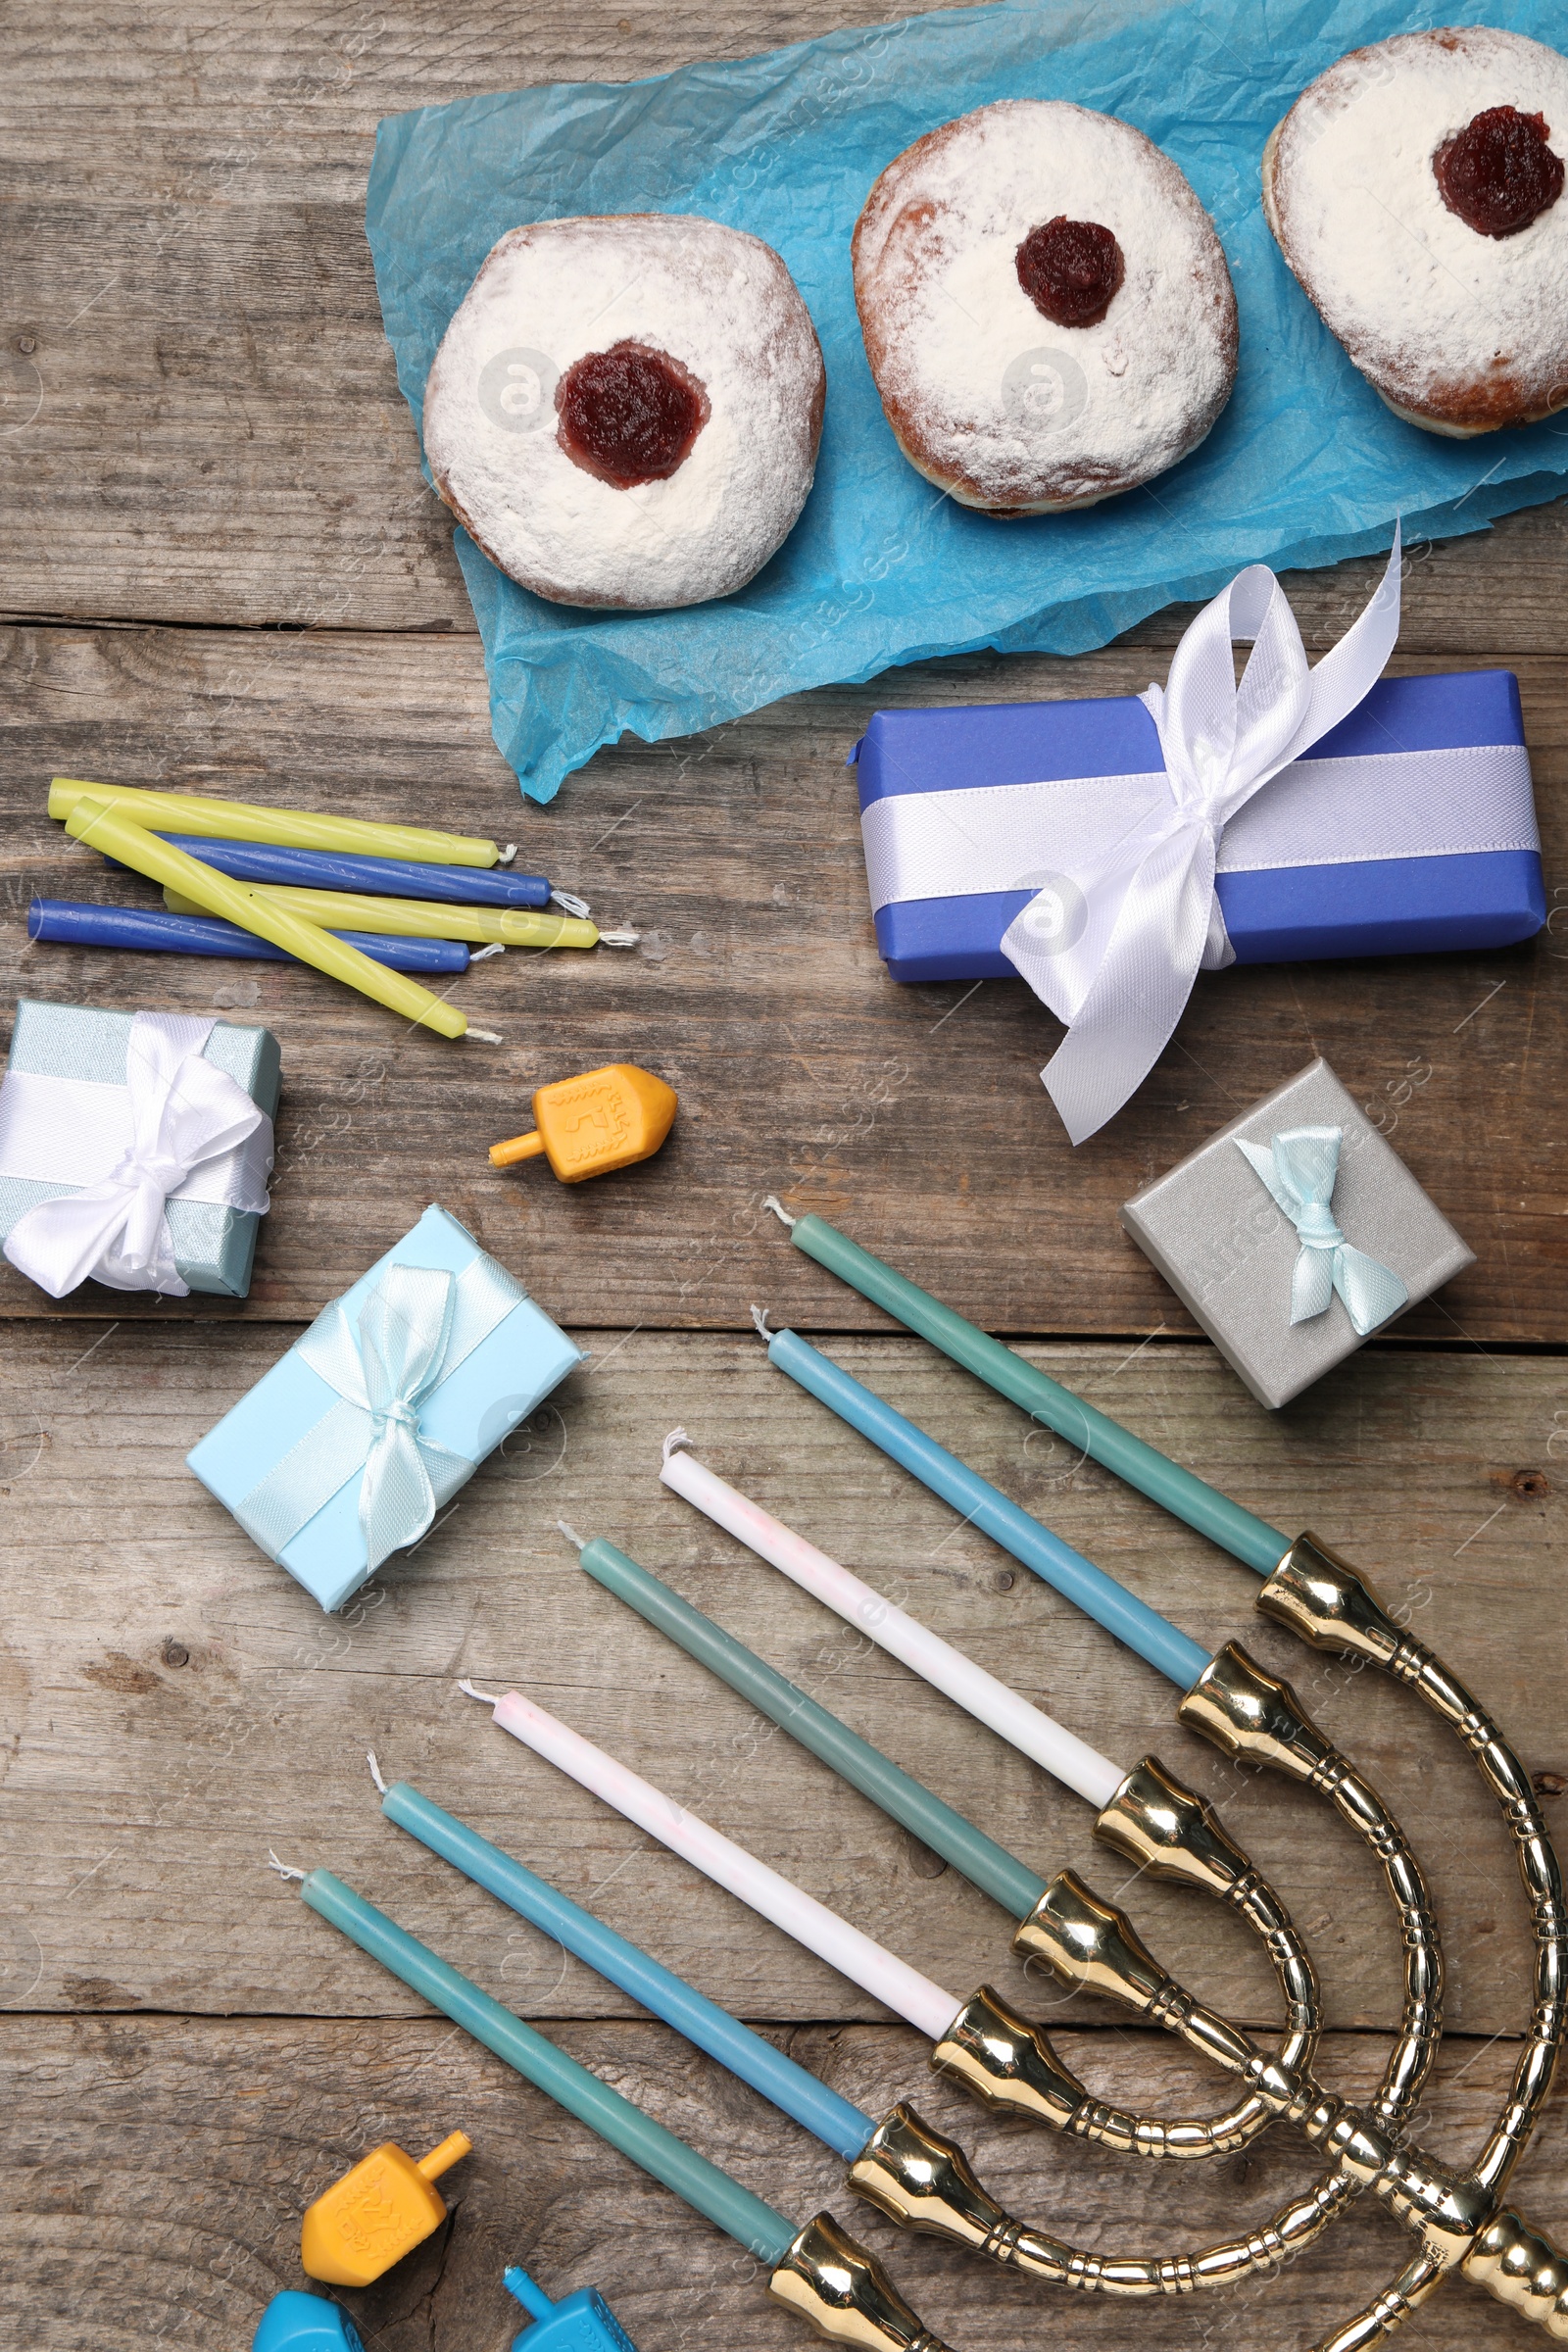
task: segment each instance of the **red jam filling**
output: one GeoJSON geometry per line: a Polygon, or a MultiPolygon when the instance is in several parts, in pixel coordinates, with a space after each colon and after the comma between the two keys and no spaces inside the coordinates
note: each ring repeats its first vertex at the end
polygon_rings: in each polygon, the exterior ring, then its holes
{"type": "Polygon", "coordinates": [[[647,344],[625,339],[604,351],[585,355],[564,372],[557,387],[558,443],[580,467],[616,488],[628,488],[670,477],[687,458],[711,410],[702,383],[666,354],[647,344]]]}
{"type": "Polygon", "coordinates": [[[1051,321],[1062,327],[1086,327],[1102,320],[1125,278],[1123,253],[1111,231],[1098,222],[1073,220],[1060,216],[1031,230],[1016,251],[1016,268],[1020,285],[1035,307],[1051,321]]]}
{"type": "Polygon", "coordinates": [[[1499,239],[1519,232],[1557,201],[1564,187],[1565,166],[1548,145],[1549,127],[1540,113],[1529,117],[1506,105],[1485,110],[1436,151],[1432,165],[1445,205],[1480,234],[1499,239]]]}

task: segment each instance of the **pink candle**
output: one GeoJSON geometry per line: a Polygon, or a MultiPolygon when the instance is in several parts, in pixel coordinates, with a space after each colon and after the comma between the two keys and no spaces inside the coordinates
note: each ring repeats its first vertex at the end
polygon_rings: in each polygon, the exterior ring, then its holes
{"type": "Polygon", "coordinates": [[[962,2006],[954,1997],[604,1751],[514,1690],[497,1699],[464,1685],[470,1694],[494,1706],[493,1721],[816,1954],[934,2040],[941,2038],[962,2006]]]}
{"type": "Polygon", "coordinates": [[[870,1638],[1101,1811],[1127,1775],[1119,1768],[835,1561],[706,1468],[684,1446],[684,1432],[667,1439],[662,1481],[732,1535],[870,1638]]]}

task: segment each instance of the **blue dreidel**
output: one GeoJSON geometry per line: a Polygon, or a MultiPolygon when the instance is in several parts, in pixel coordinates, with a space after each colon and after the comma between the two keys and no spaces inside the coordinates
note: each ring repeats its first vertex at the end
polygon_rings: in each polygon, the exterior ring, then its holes
{"type": "Polygon", "coordinates": [[[560,2303],[553,2302],[520,2266],[510,2266],[504,2274],[504,2283],[513,2296],[531,2314],[531,2323],[514,2341],[512,2352],[637,2352],[633,2344],[597,2289],[579,2289],[560,2303]]]}
{"type": "Polygon", "coordinates": [[[253,2341],[252,2352],[364,2352],[363,2342],[349,2316],[335,2302],[303,2291],[289,2290],[276,2294],[263,2315],[253,2341]]]}

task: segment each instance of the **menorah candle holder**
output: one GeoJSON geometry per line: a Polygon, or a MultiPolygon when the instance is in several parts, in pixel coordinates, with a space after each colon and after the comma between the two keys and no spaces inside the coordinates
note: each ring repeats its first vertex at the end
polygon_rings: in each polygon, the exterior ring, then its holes
{"type": "MultiPolygon", "coordinates": [[[[1418,1871],[1397,1827],[1308,1722],[1287,1686],[1261,1672],[1234,1645],[1206,1665],[1182,1702],[1182,1718],[1235,1756],[1277,1768],[1324,1792],[1376,1849],[1382,1848],[1401,1918],[1421,1925],[1421,1944],[1408,1955],[1404,2027],[1371,2121],[1345,2110],[1316,2133],[1306,2121],[1334,2104],[1308,2105],[1296,2120],[1335,2150],[1344,2194],[1371,2185],[1421,2238],[1421,2248],[1385,2292],[1314,2351],[1360,2352],[1381,2340],[1457,2270],[1568,2341],[1568,2264],[1499,2200],[1550,2089],[1568,2024],[1568,1920],[1559,1866],[1529,1778],[1490,1716],[1431,1650],[1406,1634],[1366,1581],[1308,1532],[1293,1541],[813,1215],[798,1216],[769,1197],[794,1245],[996,1391],[1265,1579],[1257,1605],[1315,1648],[1351,1656],[1416,1692],[1472,1755],[1512,1838],[1536,1936],[1534,2014],[1507,2099],[1476,2164],[1464,2175],[1409,2158],[1367,2169],[1380,2144],[1389,2147],[1412,2099],[1408,2077],[1429,2065],[1440,2023],[1441,1959],[1418,1871]]],[[[1044,1943],[1050,1940],[1050,1892],[1034,1920],[1044,1943]]],[[[1292,2098],[1305,2097],[1310,2077],[1299,2076],[1292,2098]]],[[[1069,1937],[1060,1957],[1075,1966],[1069,1937]]]]}
{"type": "MultiPolygon", "coordinates": [[[[580,1564],[592,1575],[991,1896],[1018,1923],[1045,1892],[1045,1882],[832,1715],[614,1545],[597,1539],[580,1547],[580,1564]]],[[[939,2034],[935,2065],[957,2076],[986,2102],[1081,2137],[1153,2156],[1203,2157],[1243,2146],[1271,2120],[1249,2098],[1216,2119],[1173,2121],[1127,2114],[1093,2098],[1039,2029],[1013,2014],[991,1987],[983,1985],[939,2034]]],[[[1309,2049],[1317,2032],[1317,1995],[1309,1962],[1282,1902],[1224,1831],[1211,1809],[1150,1757],[1119,1781],[1096,1823],[1118,1850],[1233,1905],[1263,1940],[1286,1991],[1288,2048],[1309,2049]]],[[[1276,2258],[1259,2251],[1253,2268],[1276,2258]]]]}
{"type": "MultiPolygon", "coordinates": [[[[582,1566],[1010,1911],[1024,1932],[1047,1886],[1012,1857],[616,1547],[598,1540],[581,1547],[582,1566]]],[[[1340,2165],[1246,2236],[1188,2253],[1108,2263],[1036,2230],[1019,2229],[990,2201],[942,2203],[930,2148],[911,2150],[901,2129],[856,2166],[853,2184],[897,2220],[979,2246],[989,2257],[1054,2280],[1127,2296],[1179,2293],[1266,2270],[1312,2241],[1358,2191],[1357,2178],[1340,2165]]],[[[1310,1759],[1319,1783],[1367,1840],[1388,1875],[1407,1951],[1404,2017],[1374,2106],[1380,2122],[1397,2132],[1427,2079],[1441,2027],[1442,1958],[1420,1871],[1397,1825],[1367,1785],[1314,1727],[1284,1685],[1233,1650],[1203,1663],[1198,1679],[1216,1724],[1235,1714],[1232,1753],[1256,1736],[1259,1760],[1310,1759]]],[[[1266,2117],[1250,2097],[1208,2126],[1134,2115],[1091,2096],[1042,2032],[983,1985],[940,2033],[932,2059],[987,2103],[1082,2138],[1148,2155],[1215,2153],[1226,2128],[1252,2137],[1266,2117]]],[[[1298,1997],[1305,1990],[1315,2028],[1315,1987],[1284,1905],[1220,1828],[1211,1810],[1148,1758],[1114,1789],[1096,1825],[1102,1837],[1139,1864],[1236,1901],[1287,1969],[1288,2034],[1303,2025],[1298,1997]]]]}
{"type": "MultiPolygon", "coordinates": [[[[1151,2019],[1246,2083],[1277,2115],[1333,2155],[1340,2202],[1367,2188],[1418,2238],[1419,2252],[1376,2301],[1322,2342],[1315,2352],[1357,2352],[1383,2339],[1455,2273],[1568,2342],[1568,2258],[1502,2200],[1549,2088],[1568,2021],[1568,1930],[1559,1868],[1528,1779],[1490,1718],[1434,1654],[1400,1630],[1368,1585],[1310,1537],[1294,1544],[1258,1597],[1260,1607],[1316,1646],[1357,1656],[1421,1693],[1474,1754],[1508,1822],[1535,1921],[1536,2007],[1508,2098],[1475,2164],[1460,2171],[1400,2143],[1399,2130],[1436,2047],[1441,1962],[1418,1871],[1397,1824],[1309,1720],[1288,1685],[1262,1671],[1233,1643],[1221,1652],[1178,1708],[1182,1719],[1235,1757],[1272,1766],[1325,1793],[1385,1856],[1404,1916],[1424,1931],[1419,1946],[1407,1946],[1406,2030],[1378,2100],[1366,2111],[1324,2091],[1307,2068],[1288,2068],[1174,1981],[1148,1952],[1127,1919],[1068,1872],[1054,1880],[1015,1940],[1075,1987],[1097,1991],[1151,2019]]],[[[1171,2291],[1152,2278],[1145,2292],[1171,2291]]]]}

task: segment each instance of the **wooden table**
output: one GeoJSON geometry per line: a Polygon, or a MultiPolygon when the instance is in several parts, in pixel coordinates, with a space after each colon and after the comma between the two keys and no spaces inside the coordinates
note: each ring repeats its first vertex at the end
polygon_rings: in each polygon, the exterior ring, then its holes
{"type": "MultiPolygon", "coordinates": [[[[1568,1782],[1557,1489],[1566,1455],[1562,947],[1551,936],[1494,956],[1237,971],[1201,979],[1176,1040],[1129,1111],[1073,1154],[1035,1076],[1055,1032],[1019,984],[900,990],[877,963],[843,757],[874,705],[1129,691],[1163,669],[1182,612],[1077,662],[975,656],[797,700],[694,740],[603,752],[546,812],[523,807],[490,740],[479,640],[383,342],[361,213],[374,123],[385,113],[533,79],[640,75],[872,17],[871,0],[704,10],[644,0],[371,5],[141,12],[32,3],[13,16],[0,433],[5,469],[6,995],[218,1010],[273,1027],[286,1064],[275,1200],[243,1305],[79,1293],[57,1307],[5,1268],[0,1479],[10,1540],[0,1649],[3,2343],[47,2352],[157,2343],[233,2352],[297,2267],[302,2206],[371,2143],[472,2134],[447,2227],[353,2308],[376,2348],[498,2352],[519,2322],[499,2271],[520,2258],[557,2293],[597,2282],[645,2352],[793,2341],[743,2258],[303,1912],[267,1861],[331,1865],[776,2204],[801,2217],[830,2201],[891,2263],[932,2327],[958,2346],[1077,2352],[1313,2343],[1404,2261],[1393,2225],[1361,2210],[1266,2289],[1139,2312],[1039,2294],[857,2210],[827,2154],[378,1819],[365,1750],[500,1838],[878,2113],[905,2090],[965,2140],[1014,2208],[1100,2247],[1178,2246],[1265,2215],[1310,2168],[1289,2139],[1174,2178],[993,2124],[925,2074],[915,2036],[487,1725],[456,1679],[518,1683],[963,1995],[987,1978],[1045,2017],[1097,2089],[1152,2107],[1224,2102],[1161,2038],[1019,1977],[999,1912],[583,1578],[555,1522],[612,1536],[1047,1873],[1067,1862],[1117,1887],[1082,1807],[700,1521],[656,1483],[660,1439],[683,1421],[708,1458],[1124,1761],[1154,1745],[1225,1808],[1308,1930],[1325,1978],[1334,2082],[1374,2081],[1397,2006],[1398,1943],[1368,1859],[1320,1808],[1278,1788],[1238,1784],[1180,1731],[1151,1674],[770,1371],[750,1331],[754,1299],[808,1331],[1207,1643],[1237,1635],[1289,1673],[1391,1793],[1432,1866],[1450,1956],[1449,2029],[1422,2131],[1455,2153],[1477,2144],[1527,2015],[1527,1933],[1500,1833],[1461,1764],[1409,1702],[1314,1662],[1251,1616],[1249,1576],[904,1337],[788,1249],[762,1196],[820,1208],[1283,1527],[1309,1521],[1374,1570],[1496,1708],[1550,1797],[1568,1782]],[[42,814],[51,771],[334,807],[521,839],[532,861],[644,933],[641,954],[488,961],[462,992],[504,1048],[450,1047],[299,970],[97,956],[22,945],[28,896],[75,891],[87,864],[42,814]],[[187,1446],[431,1200],[452,1208],[593,1351],[550,1407],[483,1468],[435,1534],[332,1621],[253,1547],[183,1470],[187,1446]],[[1116,1225],[1115,1204],[1228,1115],[1323,1053],[1477,1249],[1474,1270],[1282,1416],[1253,1408],[1116,1225]],[[678,1086],[681,1120],[658,1162],[572,1193],[537,1167],[496,1177],[482,1147],[524,1123],[533,1086],[611,1057],[646,1062],[678,1086]]],[[[1553,881],[1568,821],[1564,511],[1543,505],[1480,535],[1411,550],[1399,669],[1505,662],[1520,674],[1553,881]]],[[[1202,1905],[1139,1886],[1144,1931],[1210,1994],[1265,2028],[1276,2012],[1258,1953],[1202,1905]]],[[[1290,584],[1314,654],[1345,627],[1375,568],[1357,564],[1290,584]]],[[[1411,2330],[1432,2347],[1512,2341],[1515,2323],[1453,2288],[1411,2330]]],[[[1520,2181],[1525,2202],[1560,2233],[1568,2211],[1568,2134],[1554,2110],[1520,2181]]]]}

